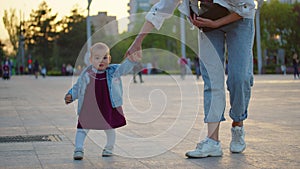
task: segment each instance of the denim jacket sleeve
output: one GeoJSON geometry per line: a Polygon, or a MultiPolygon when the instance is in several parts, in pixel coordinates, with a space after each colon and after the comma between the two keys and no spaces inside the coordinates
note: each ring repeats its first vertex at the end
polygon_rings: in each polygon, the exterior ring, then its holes
{"type": "Polygon", "coordinates": [[[172,15],[175,9],[178,5],[180,1],[181,0],[160,0],[158,3],[154,4],[154,5],[150,10],[146,16],[146,20],[152,23],[157,30],[159,30],[161,27],[165,19],[170,18],[172,15]]]}
{"type": "Polygon", "coordinates": [[[91,69],[92,66],[91,65],[87,67],[81,72],[81,73],[76,82],[68,92],[67,94],[71,94],[72,95],[72,99],[73,101],[77,99],[78,99],[80,92],[82,93],[80,94],[84,93],[85,88],[84,88],[87,83],[89,83],[89,81],[87,77],[85,76],[87,76],[86,72],[91,69]]]}
{"type": "Polygon", "coordinates": [[[113,77],[120,77],[127,74],[131,72],[133,68],[137,63],[138,62],[133,62],[128,59],[125,59],[125,61],[117,66],[116,68],[115,66],[116,69],[113,75],[113,77]]]}
{"type": "Polygon", "coordinates": [[[78,99],[79,84],[80,79],[79,81],[79,79],[81,78],[78,78],[77,81],[68,92],[67,94],[68,94],[72,95],[72,99],[73,101],[77,99],[78,99]]]}

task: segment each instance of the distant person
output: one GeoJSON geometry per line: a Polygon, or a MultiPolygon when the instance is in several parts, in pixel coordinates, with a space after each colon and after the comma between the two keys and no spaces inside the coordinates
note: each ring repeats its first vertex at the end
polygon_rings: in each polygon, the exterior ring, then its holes
{"type": "Polygon", "coordinates": [[[198,80],[201,74],[200,67],[200,63],[199,58],[197,55],[194,59],[194,63],[196,75],[196,76],[198,80]]]}
{"type": "Polygon", "coordinates": [[[4,65],[2,67],[2,78],[5,80],[9,80],[10,78],[10,67],[8,61],[5,61],[4,65]]]}
{"type": "Polygon", "coordinates": [[[39,69],[39,63],[37,59],[36,59],[34,63],[34,65],[33,69],[36,80],[38,77],[39,71],[40,67],[39,69]]]}
{"type": "Polygon", "coordinates": [[[41,73],[42,77],[45,78],[47,73],[47,71],[46,66],[42,66],[41,73]]]}
{"type": "Polygon", "coordinates": [[[294,53],[293,57],[293,61],[294,75],[294,79],[298,79],[297,78],[299,79],[299,74],[298,67],[299,61],[297,53],[294,53]]]}
{"type": "Polygon", "coordinates": [[[32,74],[32,64],[28,64],[27,70],[28,74],[32,74]]]}
{"type": "Polygon", "coordinates": [[[19,71],[22,76],[24,73],[24,67],[21,65],[20,64],[19,71]]]}
{"type": "Polygon", "coordinates": [[[142,78],[142,74],[143,66],[141,62],[138,63],[138,64],[134,66],[133,71],[133,79],[134,83],[137,83],[136,79],[136,75],[140,76],[139,77],[140,83],[143,83],[144,82],[142,78]]]}
{"type": "Polygon", "coordinates": [[[0,59],[0,75],[2,78],[3,70],[2,61],[0,59]]]}
{"type": "Polygon", "coordinates": [[[73,75],[73,66],[70,64],[68,64],[66,68],[66,75],[68,76],[73,75]]]}
{"type": "Polygon", "coordinates": [[[129,73],[136,63],[132,62],[127,59],[121,64],[110,64],[111,60],[110,51],[109,47],[103,43],[96,43],[91,47],[90,52],[91,53],[90,60],[91,65],[84,69],[81,73],[76,83],[68,92],[65,97],[65,103],[68,104],[78,99],[78,108],[77,112],[78,116],[78,121],[75,141],[74,160],[83,160],[84,150],[83,145],[87,134],[90,129],[99,130],[104,130],[107,137],[107,142],[102,153],[104,157],[113,155],[113,150],[115,142],[115,129],[126,125],[126,121],[123,113],[122,104],[123,101],[122,96],[122,90],[121,76],[129,73]]]}
{"type": "Polygon", "coordinates": [[[61,72],[62,76],[66,76],[67,71],[66,70],[66,66],[67,65],[63,64],[61,70],[61,72]]]}
{"type": "Polygon", "coordinates": [[[187,67],[188,61],[186,58],[182,56],[183,57],[179,58],[178,63],[180,66],[180,76],[183,81],[185,78],[185,76],[187,71],[187,67]]]}
{"type": "Polygon", "coordinates": [[[151,63],[149,63],[151,62],[147,63],[147,73],[148,75],[152,74],[152,71],[153,67],[151,63]]]}
{"type": "Polygon", "coordinates": [[[12,75],[12,71],[13,67],[12,61],[8,58],[10,57],[6,57],[3,63],[3,65],[4,65],[8,66],[9,72],[9,77],[13,76],[12,75]]]}

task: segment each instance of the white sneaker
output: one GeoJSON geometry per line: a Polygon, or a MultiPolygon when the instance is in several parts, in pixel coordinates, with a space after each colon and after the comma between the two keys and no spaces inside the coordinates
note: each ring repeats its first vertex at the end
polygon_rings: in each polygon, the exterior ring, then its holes
{"type": "Polygon", "coordinates": [[[103,157],[108,157],[113,156],[112,150],[107,149],[103,149],[102,156],[103,157]]]}
{"type": "Polygon", "coordinates": [[[246,144],[244,140],[245,136],[244,128],[242,127],[235,126],[237,127],[231,127],[232,139],[230,145],[230,151],[233,153],[240,153],[244,151],[246,147],[246,144]]]}
{"type": "Polygon", "coordinates": [[[190,151],[185,154],[187,157],[192,158],[200,158],[216,156],[222,156],[223,154],[220,143],[217,143],[209,138],[207,138],[205,139],[199,143],[197,145],[196,149],[194,151],[190,151]]]}

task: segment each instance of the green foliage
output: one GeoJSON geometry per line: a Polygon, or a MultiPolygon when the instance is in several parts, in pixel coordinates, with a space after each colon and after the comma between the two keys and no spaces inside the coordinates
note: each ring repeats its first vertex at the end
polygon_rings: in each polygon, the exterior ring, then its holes
{"type": "MultiPolygon", "coordinates": [[[[5,45],[3,44],[1,40],[0,41],[0,61],[2,61],[4,58],[5,53],[3,49],[5,45]]],[[[1,63],[0,64],[1,66],[1,63]]]]}
{"type": "Polygon", "coordinates": [[[272,64],[268,65],[263,66],[262,70],[263,68],[263,73],[266,74],[275,74],[276,72],[276,68],[280,67],[280,65],[275,64],[272,64]]]}
{"type": "MultiPolygon", "coordinates": [[[[300,25],[299,27],[300,23],[300,3],[295,3],[293,7],[293,11],[296,15],[296,19],[294,23],[293,30],[292,28],[291,36],[288,37],[288,42],[290,42],[292,43],[288,43],[287,47],[290,49],[294,50],[293,51],[298,53],[299,56],[300,50],[300,25]]],[[[292,56],[292,52],[290,55],[292,56]]]]}
{"type": "MultiPolygon", "coordinates": [[[[58,22],[55,14],[53,15],[51,10],[44,1],[39,6],[37,10],[33,10],[30,15],[30,19],[24,22],[25,32],[25,46],[26,55],[31,54],[33,60],[38,59],[40,63],[46,65],[50,75],[56,75],[60,74],[60,66],[64,63],[74,64],[85,44],[86,40],[86,19],[76,7],[71,11],[70,16],[65,17],[58,22]]],[[[281,3],[277,0],[272,0],[269,2],[265,2],[261,9],[260,15],[262,48],[272,51],[276,51],[280,48],[285,49],[287,60],[290,61],[292,56],[292,52],[296,51],[299,55],[300,49],[300,3],[293,4],[281,3]],[[280,37],[278,40],[274,37],[280,37]]],[[[111,47],[112,63],[120,63],[124,58],[123,56],[133,41],[136,35],[139,31],[145,20],[144,15],[138,15],[132,27],[132,32],[126,32],[116,36],[106,36],[99,35],[102,41],[108,43],[111,47]]],[[[162,55],[158,59],[160,63],[168,65],[168,59],[166,51],[175,56],[181,56],[181,44],[180,40],[172,37],[163,35],[154,31],[145,38],[143,45],[143,50],[150,51],[153,49],[160,49],[164,52],[156,51],[158,55],[162,55]]],[[[9,11],[4,11],[4,15],[3,19],[5,26],[8,31],[11,43],[13,44],[15,52],[18,51],[18,44],[20,32],[20,23],[15,11],[13,9],[9,11]]],[[[171,19],[166,19],[162,29],[167,29],[167,33],[173,25],[177,28],[177,34],[180,27],[179,22],[175,22],[171,19]],[[171,26],[170,28],[165,25],[171,26]]],[[[196,54],[186,45],[187,56],[192,60],[196,54]]],[[[148,52],[142,62],[152,62],[151,52],[148,52]]],[[[197,35],[187,29],[187,37],[194,39],[197,35]]],[[[266,66],[267,72],[273,72],[273,66],[266,66]]],[[[174,15],[179,17],[180,13],[176,8],[174,15]]],[[[3,53],[3,47],[0,48],[0,53],[3,53]]],[[[172,66],[176,66],[176,63],[172,63],[172,66]]]]}
{"type": "Polygon", "coordinates": [[[300,47],[295,44],[299,44],[299,34],[297,38],[297,34],[299,33],[299,22],[297,25],[297,17],[299,21],[299,14],[293,9],[297,6],[296,4],[292,5],[287,3],[282,3],[277,0],[272,0],[268,3],[264,3],[261,9],[261,14],[260,18],[262,38],[262,46],[269,50],[276,50],[282,48],[286,50],[287,57],[291,57],[291,51],[300,47]]]}
{"type": "Polygon", "coordinates": [[[13,54],[16,54],[18,49],[19,36],[18,36],[20,32],[19,27],[20,29],[19,24],[20,26],[19,20],[16,14],[16,10],[14,9],[10,9],[9,12],[6,10],[4,10],[3,22],[8,33],[10,41],[13,47],[13,54]]]}
{"type": "Polygon", "coordinates": [[[26,30],[26,42],[28,53],[35,59],[39,60],[40,63],[45,63],[43,64],[53,66],[49,61],[52,56],[53,44],[53,43],[56,38],[57,33],[56,30],[56,25],[55,21],[57,14],[53,15],[51,15],[51,10],[46,3],[47,2],[42,2],[39,6],[37,10],[33,10],[31,14],[30,15],[30,20],[26,22],[27,29],[26,30]]]}
{"type": "MultiPolygon", "coordinates": [[[[124,39],[120,41],[111,48],[110,53],[112,57],[112,63],[118,63],[122,62],[122,61],[124,58],[124,56],[128,48],[129,48],[135,37],[131,36],[128,36],[130,37],[124,39]]],[[[124,34],[126,34],[125,32],[124,34]]]]}
{"type": "Polygon", "coordinates": [[[47,72],[47,75],[50,76],[61,76],[62,75],[61,71],[57,70],[51,70],[47,72]]]}
{"type": "Polygon", "coordinates": [[[60,21],[58,23],[62,30],[59,32],[57,41],[58,51],[56,60],[58,65],[62,65],[63,63],[68,64],[72,64],[74,65],[78,56],[86,41],[86,21],[84,16],[80,14],[79,13],[78,9],[73,9],[70,16],[66,16],[60,21]]]}

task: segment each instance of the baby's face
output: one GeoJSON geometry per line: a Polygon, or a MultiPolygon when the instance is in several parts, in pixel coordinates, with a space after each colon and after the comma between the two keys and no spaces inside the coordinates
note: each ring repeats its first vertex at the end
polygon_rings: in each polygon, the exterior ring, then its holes
{"type": "Polygon", "coordinates": [[[93,52],[92,56],[90,57],[90,61],[93,66],[98,70],[104,70],[108,67],[109,63],[110,65],[111,57],[106,51],[98,49],[95,49],[93,52]]]}

